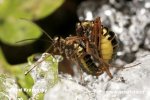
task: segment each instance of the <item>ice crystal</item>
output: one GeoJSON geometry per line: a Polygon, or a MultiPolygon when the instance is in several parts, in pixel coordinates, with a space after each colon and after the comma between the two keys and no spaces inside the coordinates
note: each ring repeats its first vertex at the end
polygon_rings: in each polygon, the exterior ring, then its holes
{"type": "Polygon", "coordinates": [[[33,97],[34,97],[39,93],[45,93],[47,90],[48,89],[52,87],[57,83],[58,79],[58,64],[59,60],[63,59],[62,58],[61,56],[57,56],[58,59],[55,58],[51,55],[47,53],[43,53],[39,60],[34,63],[29,67],[34,69],[31,70],[31,75],[33,78],[35,83],[32,88],[33,97]],[[36,67],[34,68],[32,67],[36,67]]]}
{"type": "Polygon", "coordinates": [[[11,78],[6,75],[1,74],[0,77],[0,100],[17,100],[17,91],[18,93],[17,89],[17,85],[15,81],[15,79],[11,78]]]}
{"type": "Polygon", "coordinates": [[[82,79],[75,78],[70,76],[70,75],[65,74],[60,74],[60,81],[53,87],[47,91],[44,97],[45,100],[50,100],[48,99],[57,100],[104,100],[149,100],[150,98],[150,86],[149,88],[150,81],[148,80],[150,77],[150,67],[149,69],[150,61],[149,63],[150,58],[150,54],[143,54],[145,55],[140,55],[136,61],[130,64],[128,64],[125,66],[123,66],[127,69],[119,70],[116,72],[112,70],[111,71],[113,74],[113,79],[110,79],[107,74],[103,74],[101,75],[97,78],[93,76],[85,74],[85,72],[82,76],[82,79]]]}

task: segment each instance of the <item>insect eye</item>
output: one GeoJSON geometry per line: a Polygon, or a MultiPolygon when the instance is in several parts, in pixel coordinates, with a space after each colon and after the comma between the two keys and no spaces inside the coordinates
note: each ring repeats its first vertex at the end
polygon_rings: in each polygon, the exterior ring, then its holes
{"type": "Polygon", "coordinates": [[[79,23],[77,23],[76,26],[79,27],[82,25],[79,23]]]}
{"type": "Polygon", "coordinates": [[[54,40],[57,41],[59,40],[59,37],[54,37],[54,40]]]}

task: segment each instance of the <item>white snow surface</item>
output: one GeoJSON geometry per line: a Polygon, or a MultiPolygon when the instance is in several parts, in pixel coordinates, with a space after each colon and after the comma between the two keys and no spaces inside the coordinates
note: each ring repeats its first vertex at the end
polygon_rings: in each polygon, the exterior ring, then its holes
{"type": "Polygon", "coordinates": [[[94,98],[94,94],[85,87],[83,87],[83,86],[76,83],[72,81],[64,79],[61,79],[61,81],[46,93],[45,98],[45,100],[93,100],[94,98]]]}
{"type": "MultiPolygon", "coordinates": [[[[45,100],[150,100],[150,54],[147,55],[143,56],[142,56],[132,63],[125,66],[123,67],[130,67],[132,68],[128,68],[121,70],[120,70],[113,75],[113,79],[109,79],[109,77],[105,74],[101,75],[98,79],[92,77],[92,76],[84,74],[83,77],[85,84],[79,84],[76,79],[66,79],[68,78],[62,79],[63,78],[59,79],[62,80],[56,84],[53,88],[49,89],[45,95],[45,100]]],[[[114,68],[110,71],[113,73],[115,68],[114,68]]]]}

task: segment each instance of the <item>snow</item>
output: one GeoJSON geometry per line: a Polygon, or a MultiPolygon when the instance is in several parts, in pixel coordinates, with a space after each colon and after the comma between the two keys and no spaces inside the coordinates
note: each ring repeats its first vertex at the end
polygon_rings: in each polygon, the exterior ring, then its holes
{"type": "MultiPolygon", "coordinates": [[[[60,80],[53,88],[49,89],[45,95],[45,100],[91,100],[150,100],[150,75],[150,55],[149,54],[142,56],[138,57],[138,59],[132,63],[125,65],[126,69],[119,70],[118,72],[114,73],[113,78],[114,79],[109,79],[107,75],[105,74],[101,75],[97,80],[96,78],[89,75],[83,74],[84,84],[83,83],[81,84],[78,83],[79,80],[77,80],[74,78],[71,80],[67,78],[60,78],[60,80]],[[130,67],[132,68],[127,68],[130,67]]],[[[111,72],[115,72],[113,68],[111,71],[111,72]]]]}
{"type": "Polygon", "coordinates": [[[69,80],[65,79],[61,79],[61,81],[46,93],[45,98],[45,100],[51,100],[49,99],[54,100],[93,100],[94,98],[94,96],[91,91],[90,91],[85,87],[79,84],[69,80]]]}

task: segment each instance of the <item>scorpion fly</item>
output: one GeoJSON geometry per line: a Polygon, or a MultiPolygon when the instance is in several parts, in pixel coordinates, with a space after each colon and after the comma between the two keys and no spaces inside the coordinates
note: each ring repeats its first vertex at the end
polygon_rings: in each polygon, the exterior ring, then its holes
{"type": "Polygon", "coordinates": [[[81,58],[77,61],[80,63],[82,69],[89,74],[91,74],[97,76],[101,75],[104,71],[105,72],[110,76],[108,77],[112,78],[112,76],[109,70],[110,65],[109,64],[114,56],[115,56],[118,48],[118,42],[115,33],[111,31],[106,27],[104,27],[101,24],[100,18],[99,17],[92,21],[82,21],[78,23],[77,24],[76,32],[77,36],[81,38],[80,43],[83,44],[84,44],[84,48],[86,49],[86,53],[85,53],[82,55],[87,54],[87,55],[80,57],[81,58]]]}
{"type": "MultiPolygon", "coordinates": [[[[114,32],[108,30],[108,28],[102,26],[101,23],[100,19],[99,17],[92,21],[84,21],[77,23],[76,31],[76,35],[75,36],[71,36],[64,38],[60,37],[56,37],[53,39],[49,38],[53,41],[53,44],[51,54],[53,55],[57,54],[58,55],[65,55],[67,59],[71,60],[76,62],[79,67],[80,68],[85,72],[94,76],[98,76],[105,72],[109,75],[110,78],[112,78],[112,76],[109,70],[110,64],[109,66],[109,61],[111,60],[113,55],[115,55],[116,51],[116,50],[118,47],[118,43],[116,39],[115,33],[112,33],[114,32]]],[[[30,72],[33,68],[31,68],[26,74],[30,72]]]]}

